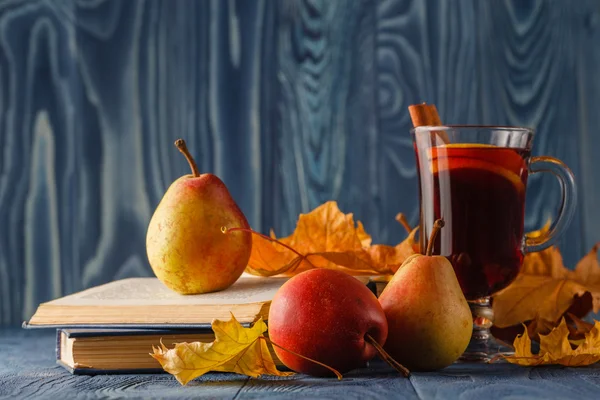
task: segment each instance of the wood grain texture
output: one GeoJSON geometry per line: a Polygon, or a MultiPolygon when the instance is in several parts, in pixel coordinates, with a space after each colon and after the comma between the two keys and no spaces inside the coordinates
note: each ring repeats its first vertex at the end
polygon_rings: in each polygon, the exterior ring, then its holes
{"type": "MultiPolygon", "coordinates": [[[[407,105],[423,101],[436,103],[445,122],[531,125],[536,128],[535,153],[560,157],[575,171],[580,190],[578,214],[560,244],[569,267],[600,240],[599,179],[594,162],[599,143],[600,114],[594,109],[600,98],[600,5],[597,0],[583,0],[575,7],[565,0],[529,1],[421,0],[212,0],[80,1],[7,0],[0,2],[0,325],[14,325],[29,317],[40,302],[114,279],[151,274],[145,255],[145,232],[150,216],[171,181],[188,172],[186,163],[172,145],[175,138],[185,137],[202,170],[221,176],[255,229],[285,235],[292,231],[298,215],[332,198],[363,222],[376,242],[395,244],[405,237],[404,229],[393,220],[397,212],[405,212],[413,225],[418,219],[417,184],[407,105]]],[[[556,212],[559,187],[550,176],[532,178],[528,194],[527,229],[535,229],[556,212]]]]}
{"type": "Polygon", "coordinates": [[[524,368],[509,364],[481,365],[454,365],[437,373],[424,373],[416,375],[411,381],[419,397],[424,399],[437,398],[481,399],[508,398],[539,399],[597,398],[600,393],[600,380],[598,376],[599,369],[594,367],[585,369],[548,367],[540,368],[524,368]]]}
{"type": "Polygon", "coordinates": [[[296,375],[285,378],[276,378],[266,377],[259,379],[251,379],[242,387],[237,398],[259,399],[266,398],[319,398],[372,399],[390,398],[411,400],[419,398],[412,384],[413,378],[407,379],[400,376],[386,365],[379,361],[374,361],[372,367],[354,371],[345,375],[341,381],[331,378],[317,378],[304,375],[296,375]]]}
{"type": "Polygon", "coordinates": [[[376,157],[377,166],[378,198],[381,205],[379,212],[385,216],[380,228],[374,235],[382,241],[392,243],[400,241],[405,235],[403,228],[390,222],[397,212],[405,212],[413,227],[419,224],[417,191],[418,185],[414,151],[410,131],[412,124],[407,109],[410,104],[425,102],[436,104],[444,123],[472,123],[477,121],[476,76],[475,52],[476,48],[476,28],[473,1],[459,1],[455,2],[382,0],[377,2],[377,15],[376,52],[377,62],[377,111],[379,134],[376,157]]]}
{"type": "Polygon", "coordinates": [[[600,114],[597,107],[600,90],[600,79],[598,79],[598,67],[600,63],[600,2],[593,0],[588,0],[583,8],[579,9],[579,17],[575,38],[577,93],[577,108],[574,115],[578,122],[578,132],[570,131],[570,135],[576,136],[580,154],[579,164],[580,172],[578,176],[580,192],[582,221],[582,234],[581,239],[585,248],[589,248],[600,241],[600,230],[598,224],[600,220],[600,208],[597,203],[600,198],[600,175],[597,163],[600,146],[600,114]]]}
{"type": "Polygon", "coordinates": [[[408,379],[402,377],[381,361],[374,361],[370,367],[347,373],[342,381],[331,378],[315,378],[304,375],[296,375],[286,378],[266,377],[259,379],[250,379],[236,374],[210,373],[196,379],[183,388],[172,376],[166,374],[152,375],[74,376],[54,364],[54,348],[55,334],[52,330],[32,331],[6,329],[0,331],[0,352],[3,361],[0,365],[0,399],[29,398],[62,398],[69,399],[120,398],[212,398],[237,399],[278,398],[411,399],[499,399],[512,398],[537,399],[597,399],[600,392],[600,367],[570,368],[549,367],[537,368],[525,368],[507,364],[479,365],[457,364],[437,372],[416,372],[408,379]]]}
{"type": "MultiPolygon", "coordinates": [[[[481,65],[480,80],[481,123],[528,126],[536,129],[533,150],[533,155],[550,155],[560,159],[570,166],[576,176],[581,175],[581,156],[577,133],[582,122],[577,116],[581,105],[577,81],[577,47],[578,37],[582,28],[585,14],[563,1],[505,1],[501,2],[478,3],[476,17],[480,23],[478,39],[478,52],[481,65]]],[[[537,229],[556,215],[560,202],[559,186],[551,174],[532,175],[528,183],[526,219],[526,230],[537,229]]],[[[566,265],[573,267],[579,258],[590,249],[583,240],[572,240],[583,237],[583,207],[579,207],[576,214],[567,231],[559,243],[566,265]]]]}
{"type": "Polygon", "coordinates": [[[338,199],[343,209],[369,221],[370,226],[376,226],[379,217],[373,208],[373,196],[377,191],[375,184],[376,174],[374,169],[376,134],[374,92],[374,39],[375,9],[372,1],[287,1],[279,3],[278,19],[277,76],[279,85],[277,111],[277,159],[278,173],[273,183],[275,202],[273,226],[279,235],[289,234],[294,229],[297,215],[310,210],[330,199],[338,199]]]}

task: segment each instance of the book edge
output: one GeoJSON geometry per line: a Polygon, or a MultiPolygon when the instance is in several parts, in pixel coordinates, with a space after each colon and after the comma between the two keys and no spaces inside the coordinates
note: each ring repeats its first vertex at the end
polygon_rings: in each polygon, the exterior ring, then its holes
{"type": "MultiPolygon", "coordinates": [[[[91,330],[98,329],[135,329],[154,330],[152,329],[160,330],[179,329],[183,330],[194,329],[212,329],[211,324],[209,323],[187,324],[141,324],[137,323],[133,324],[53,324],[43,325],[31,324],[26,321],[22,324],[22,329],[87,329],[91,330]]],[[[244,326],[248,327],[252,323],[240,323],[244,326]]]]}

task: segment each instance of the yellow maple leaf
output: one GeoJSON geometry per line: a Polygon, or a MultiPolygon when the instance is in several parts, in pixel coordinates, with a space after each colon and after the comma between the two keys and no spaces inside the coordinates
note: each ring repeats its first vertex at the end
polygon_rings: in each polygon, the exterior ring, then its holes
{"type": "Polygon", "coordinates": [[[517,337],[514,342],[515,354],[511,356],[503,356],[506,360],[512,363],[524,366],[532,366],[554,364],[573,367],[590,365],[600,361],[600,321],[595,321],[594,326],[589,332],[585,334],[585,338],[578,346],[573,349],[568,339],[569,333],[569,329],[564,317],[560,324],[547,335],[540,335],[540,350],[538,355],[531,352],[531,340],[526,329],[523,334],[517,337]]]}
{"type": "Polygon", "coordinates": [[[513,283],[493,296],[494,324],[500,328],[508,327],[538,318],[547,322],[539,325],[550,323],[555,327],[560,319],[575,302],[584,302],[586,293],[592,296],[593,301],[591,305],[579,304],[582,309],[581,316],[593,309],[596,313],[600,308],[600,265],[597,259],[598,246],[594,246],[590,252],[582,258],[573,271],[569,270],[564,266],[559,250],[555,247],[551,247],[540,252],[526,254],[522,269],[513,283]]]}
{"type": "Polygon", "coordinates": [[[268,347],[263,333],[267,331],[267,327],[263,320],[259,319],[251,328],[244,328],[233,316],[230,321],[215,320],[212,324],[212,328],[215,334],[215,340],[210,343],[197,342],[187,343],[177,343],[173,349],[167,349],[161,342],[161,347],[153,347],[153,351],[150,355],[158,361],[165,371],[173,375],[183,386],[190,381],[210,371],[233,372],[253,377],[257,377],[264,374],[283,376],[290,376],[292,372],[280,372],[276,367],[268,347]]]}
{"type": "MultiPolygon", "coordinates": [[[[372,239],[366,232],[360,221],[355,222],[351,213],[345,214],[340,211],[335,201],[329,201],[306,214],[300,214],[295,231],[289,237],[277,238],[272,232],[270,237],[254,235],[251,255],[246,272],[264,276],[284,274],[293,275],[314,268],[337,269],[353,275],[393,275],[407,257],[418,251],[418,246],[415,240],[416,229],[412,230],[404,241],[396,246],[372,245],[372,239]]],[[[396,220],[401,221],[403,216],[399,215],[396,220]]]]}

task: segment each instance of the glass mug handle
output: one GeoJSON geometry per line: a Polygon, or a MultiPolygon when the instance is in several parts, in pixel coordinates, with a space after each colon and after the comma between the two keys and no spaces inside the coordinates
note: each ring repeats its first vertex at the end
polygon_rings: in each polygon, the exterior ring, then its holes
{"type": "Polygon", "coordinates": [[[558,178],[561,188],[561,194],[562,198],[559,210],[558,215],[547,232],[537,237],[525,235],[523,246],[523,253],[537,252],[546,249],[555,243],[559,237],[568,226],[574,214],[577,201],[577,192],[573,173],[563,162],[553,157],[544,156],[530,158],[529,170],[530,174],[542,172],[550,172],[558,178]]]}

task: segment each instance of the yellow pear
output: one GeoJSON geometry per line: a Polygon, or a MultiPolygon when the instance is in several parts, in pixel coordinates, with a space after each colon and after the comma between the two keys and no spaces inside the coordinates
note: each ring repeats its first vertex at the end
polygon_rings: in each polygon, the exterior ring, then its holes
{"type": "Polygon", "coordinates": [[[443,368],[451,364],[459,358],[465,350],[471,338],[473,321],[469,306],[462,292],[451,263],[444,256],[432,256],[433,243],[438,232],[443,226],[443,221],[438,219],[435,223],[427,249],[426,255],[417,254],[408,258],[397,271],[378,299],[387,317],[389,333],[384,348],[391,356],[411,370],[434,370],[443,368]]]}
{"type": "Polygon", "coordinates": [[[188,160],[193,173],[179,178],[171,184],[154,212],[147,231],[146,244],[148,259],[155,274],[167,287],[181,294],[198,294],[222,290],[232,285],[240,276],[246,267],[251,253],[252,241],[247,220],[233,199],[224,183],[216,176],[210,173],[200,174],[196,165],[183,140],[179,139],[174,143],[188,160]],[[247,231],[226,232],[233,228],[240,228],[247,231]]]}

